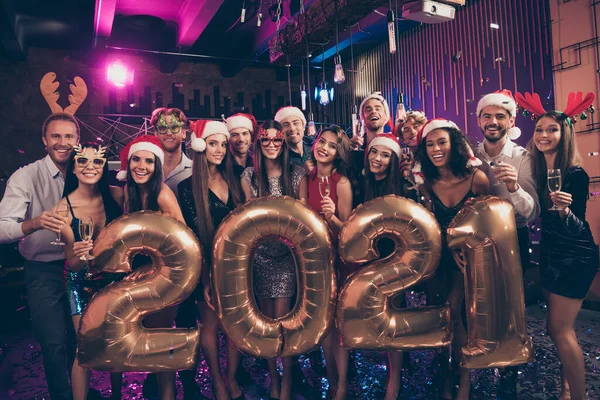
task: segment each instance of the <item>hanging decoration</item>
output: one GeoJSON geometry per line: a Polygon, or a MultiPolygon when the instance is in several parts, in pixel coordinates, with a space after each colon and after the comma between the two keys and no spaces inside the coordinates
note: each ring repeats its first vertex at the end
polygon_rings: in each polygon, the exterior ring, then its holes
{"type": "Polygon", "coordinates": [[[345,75],[344,70],[342,64],[341,57],[339,53],[339,34],[338,11],[338,0],[335,0],[335,11],[336,47],[336,53],[334,57],[335,68],[334,73],[334,82],[337,84],[341,84],[345,82],[345,75]]]}

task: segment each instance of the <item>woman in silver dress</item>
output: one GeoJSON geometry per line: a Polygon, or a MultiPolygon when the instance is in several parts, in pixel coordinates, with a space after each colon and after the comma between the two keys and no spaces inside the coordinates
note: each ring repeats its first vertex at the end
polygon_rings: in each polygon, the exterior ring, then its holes
{"type": "MultiPolygon", "coordinates": [[[[275,121],[266,121],[261,126],[254,144],[253,161],[254,167],[246,168],[241,176],[242,186],[246,199],[252,199],[265,196],[292,196],[298,199],[300,183],[305,174],[304,168],[296,165],[290,166],[288,159],[288,149],[284,139],[281,125],[275,121]]],[[[268,239],[257,246],[253,262],[253,287],[262,312],[267,316],[273,318],[281,317],[289,313],[292,307],[292,299],[296,293],[296,268],[294,258],[288,246],[278,239],[268,239]]],[[[271,381],[270,386],[270,398],[292,399],[291,390],[292,378],[291,374],[292,358],[287,356],[283,361],[283,378],[280,385],[275,359],[268,360],[271,381]]]]}

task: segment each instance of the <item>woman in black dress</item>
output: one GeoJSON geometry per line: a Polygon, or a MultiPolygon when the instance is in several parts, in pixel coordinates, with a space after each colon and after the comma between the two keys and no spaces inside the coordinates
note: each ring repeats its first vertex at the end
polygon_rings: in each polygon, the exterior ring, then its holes
{"type": "Polygon", "coordinates": [[[183,215],[187,225],[193,230],[198,237],[203,249],[204,264],[202,268],[202,278],[193,295],[195,298],[199,314],[204,325],[201,331],[201,344],[211,375],[215,399],[222,400],[244,398],[235,377],[235,373],[239,362],[239,353],[232,343],[228,340],[228,385],[225,384],[220,368],[217,334],[219,325],[217,316],[211,305],[211,288],[209,274],[211,262],[212,246],[215,232],[222,221],[243,199],[240,182],[235,171],[232,159],[227,150],[229,135],[226,124],[215,121],[196,121],[191,123],[192,131],[191,146],[194,151],[192,176],[181,182],[178,186],[179,199],[183,215]]]}
{"type": "MultiPolygon", "coordinates": [[[[426,199],[426,205],[433,213],[440,225],[443,239],[442,252],[438,270],[433,278],[434,282],[442,282],[445,286],[441,297],[450,304],[454,336],[452,343],[453,360],[457,362],[460,358],[461,347],[467,343],[467,335],[462,319],[461,307],[464,297],[464,276],[457,266],[447,245],[445,232],[447,227],[469,198],[487,194],[489,190],[489,181],[485,173],[474,167],[482,163],[474,156],[465,136],[451,120],[435,119],[428,122],[419,133],[419,145],[417,153],[417,160],[420,164],[424,180],[421,191],[426,199]]],[[[470,394],[470,370],[460,369],[459,388],[456,399],[468,399],[470,394]]],[[[442,398],[451,399],[449,376],[446,363],[441,363],[445,377],[442,398]]]]}
{"type": "Polygon", "coordinates": [[[540,270],[542,286],[548,307],[548,332],[556,346],[559,358],[563,366],[561,399],[584,399],[586,395],[583,355],[574,330],[574,323],[586,295],[598,270],[598,247],[595,243],[585,216],[589,185],[589,177],[580,164],[582,159],[576,149],[573,125],[566,114],[558,111],[550,111],[538,117],[533,138],[528,147],[534,157],[534,173],[541,205],[542,232],[540,270]],[[548,169],[560,169],[562,184],[558,191],[550,192],[547,177],[548,169]],[[548,210],[554,204],[559,210],[548,210]]]}

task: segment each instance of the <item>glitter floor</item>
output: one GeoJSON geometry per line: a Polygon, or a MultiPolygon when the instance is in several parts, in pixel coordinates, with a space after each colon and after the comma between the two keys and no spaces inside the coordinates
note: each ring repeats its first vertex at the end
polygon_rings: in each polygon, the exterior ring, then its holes
{"type": "MultiPolygon", "coordinates": [[[[48,398],[39,347],[28,330],[12,333],[2,338],[4,360],[0,362],[0,399],[42,400],[48,398]]],[[[558,362],[550,339],[545,332],[545,311],[543,306],[538,305],[527,308],[528,333],[533,336],[536,349],[536,357],[533,362],[521,368],[518,380],[519,399],[556,399],[558,395],[558,362]]],[[[576,323],[576,329],[585,357],[587,384],[589,398],[600,398],[600,313],[583,309],[576,323]]],[[[383,399],[386,375],[385,355],[377,352],[356,352],[354,358],[357,372],[350,381],[350,391],[355,399],[383,399]]],[[[430,399],[436,396],[431,362],[437,352],[431,350],[412,353],[413,370],[404,374],[403,399],[430,399]]],[[[296,399],[312,399],[325,398],[326,380],[323,376],[325,369],[320,365],[313,369],[309,358],[301,357],[299,361],[303,374],[304,384],[298,386],[301,390],[296,394],[296,399]]],[[[242,364],[252,377],[252,383],[243,387],[247,399],[268,399],[268,374],[259,362],[252,358],[245,357],[242,364]]],[[[474,399],[494,399],[498,380],[498,373],[495,369],[472,371],[472,390],[474,399]]],[[[145,374],[127,373],[124,378],[123,399],[143,399],[141,387],[145,374]]],[[[197,379],[203,398],[212,398],[210,381],[205,360],[201,358],[197,379]]],[[[104,397],[109,397],[111,391],[107,373],[93,372],[91,386],[104,397]]],[[[183,399],[181,386],[178,381],[178,399],[183,399]]]]}

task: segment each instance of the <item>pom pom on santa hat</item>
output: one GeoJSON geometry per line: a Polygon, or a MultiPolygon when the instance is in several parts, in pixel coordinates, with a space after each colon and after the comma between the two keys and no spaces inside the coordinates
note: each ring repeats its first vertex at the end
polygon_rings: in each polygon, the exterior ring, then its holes
{"type": "Polygon", "coordinates": [[[206,140],[210,135],[221,134],[225,135],[228,141],[230,136],[226,124],[219,121],[197,120],[195,121],[190,121],[190,130],[192,131],[191,140],[191,148],[197,152],[204,152],[206,148],[206,140]]]}
{"type": "MultiPolygon", "coordinates": [[[[485,107],[492,106],[496,106],[505,109],[512,117],[516,117],[517,113],[517,105],[511,91],[506,89],[493,92],[482,97],[478,103],[477,108],[477,116],[480,117],[482,111],[485,107]]],[[[521,136],[521,130],[517,127],[508,128],[507,135],[511,140],[515,140],[521,136]]]]}
{"type": "Polygon", "coordinates": [[[228,131],[230,132],[234,129],[239,128],[243,128],[248,130],[253,135],[257,130],[257,122],[254,116],[249,114],[242,113],[238,113],[231,116],[225,120],[225,123],[228,131]]]}
{"type": "Polygon", "coordinates": [[[152,153],[164,164],[164,154],[159,140],[157,137],[150,135],[141,135],[130,142],[120,151],[120,160],[121,166],[119,171],[116,176],[118,180],[125,181],[127,177],[128,162],[132,155],[138,151],[148,151],[152,153]]]}

